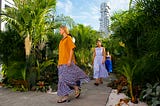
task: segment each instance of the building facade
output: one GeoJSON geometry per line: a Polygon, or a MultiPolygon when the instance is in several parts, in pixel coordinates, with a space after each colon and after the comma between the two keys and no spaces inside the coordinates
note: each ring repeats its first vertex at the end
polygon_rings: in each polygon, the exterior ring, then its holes
{"type": "Polygon", "coordinates": [[[109,33],[110,33],[109,29],[110,21],[110,7],[109,2],[103,2],[102,4],[101,2],[100,10],[101,16],[99,20],[100,22],[100,26],[99,30],[103,37],[108,37],[109,33]]]}
{"type": "MultiPolygon", "coordinates": [[[[14,4],[13,0],[0,0],[0,15],[1,13],[1,11],[7,7],[13,7],[14,5],[14,4]]],[[[2,22],[1,20],[1,14],[0,16],[0,30],[5,30],[5,22],[2,22]]]]}

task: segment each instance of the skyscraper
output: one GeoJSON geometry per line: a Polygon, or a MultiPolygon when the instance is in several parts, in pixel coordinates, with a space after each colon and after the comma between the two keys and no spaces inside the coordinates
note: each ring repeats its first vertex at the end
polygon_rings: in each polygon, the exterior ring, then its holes
{"type": "Polygon", "coordinates": [[[100,9],[101,16],[99,20],[100,22],[100,26],[99,30],[103,37],[107,37],[108,36],[110,31],[109,32],[109,27],[110,13],[110,7],[109,2],[103,2],[102,4],[101,2],[100,9]]]}

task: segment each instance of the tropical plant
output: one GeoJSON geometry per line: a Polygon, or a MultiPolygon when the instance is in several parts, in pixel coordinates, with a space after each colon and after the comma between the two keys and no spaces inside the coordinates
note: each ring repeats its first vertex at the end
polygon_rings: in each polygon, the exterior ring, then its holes
{"type": "Polygon", "coordinates": [[[31,48],[33,48],[34,49],[37,44],[42,43],[46,40],[46,35],[51,31],[53,24],[49,23],[46,18],[50,18],[47,14],[55,8],[55,4],[56,2],[55,0],[49,1],[51,0],[24,0],[22,1],[18,0],[14,0],[15,6],[16,7],[8,8],[3,13],[8,15],[5,15],[1,18],[5,21],[7,21],[7,24],[11,25],[14,29],[15,28],[18,33],[22,38],[26,38],[25,46],[26,50],[26,55],[29,55],[30,53],[31,48]]]}
{"type": "Polygon", "coordinates": [[[4,45],[0,47],[0,58],[1,62],[7,66],[8,66],[9,62],[12,61],[25,61],[25,54],[23,39],[21,39],[21,38],[17,33],[17,32],[10,27],[7,28],[6,26],[6,31],[2,32],[0,32],[0,45],[4,45]]]}
{"type": "Polygon", "coordinates": [[[87,49],[90,49],[94,46],[96,45],[96,40],[101,37],[99,33],[91,28],[90,26],[85,26],[81,24],[79,24],[73,28],[70,32],[71,33],[74,38],[75,36],[76,43],[75,43],[78,48],[79,46],[79,49],[85,49],[83,48],[87,49]]]}
{"type": "Polygon", "coordinates": [[[81,24],[77,24],[79,25],[72,27],[74,28],[70,30],[71,35],[75,38],[75,46],[76,44],[75,54],[78,65],[85,71],[86,71],[87,74],[91,76],[92,74],[92,64],[91,66],[93,59],[93,48],[96,47],[96,40],[101,37],[99,33],[91,28],[90,26],[85,26],[81,24]]]}
{"type": "Polygon", "coordinates": [[[40,80],[40,74],[43,70],[44,72],[46,68],[47,67],[53,64],[54,63],[53,60],[51,60],[43,61],[41,64],[37,59],[37,68],[36,66],[37,74],[37,80],[40,80]]]}
{"type": "Polygon", "coordinates": [[[55,20],[54,18],[55,24],[60,25],[65,25],[66,26],[70,29],[72,29],[76,24],[73,19],[69,16],[65,16],[63,14],[55,16],[55,20]]]}
{"type": "Polygon", "coordinates": [[[149,105],[153,106],[157,106],[160,105],[160,82],[155,83],[154,85],[152,85],[149,83],[146,84],[146,86],[147,88],[142,91],[141,94],[142,98],[140,98],[144,101],[147,101],[149,105]]]}
{"type": "Polygon", "coordinates": [[[6,27],[6,31],[2,32],[1,31],[0,38],[0,44],[5,46],[1,46],[0,49],[0,60],[2,60],[3,68],[2,66],[3,76],[3,82],[6,86],[17,86],[16,88],[16,90],[21,90],[26,91],[27,89],[26,82],[25,84],[26,78],[25,61],[25,53],[23,40],[15,30],[10,27],[6,27]],[[13,83],[13,80],[19,81],[22,80],[24,81],[24,83],[20,83],[19,82],[18,87],[16,83],[13,83]]]}
{"type": "Polygon", "coordinates": [[[124,66],[123,64],[123,68],[122,66],[123,71],[121,71],[121,74],[125,76],[127,79],[127,81],[129,85],[129,89],[131,98],[131,102],[133,102],[133,104],[136,100],[136,99],[133,93],[133,83],[134,73],[136,68],[136,64],[134,67],[130,67],[132,66],[128,63],[127,62],[124,66]]]}
{"type": "Polygon", "coordinates": [[[160,13],[158,4],[160,1],[156,0],[130,0],[130,9],[127,11],[122,11],[118,13],[115,13],[113,17],[111,17],[112,21],[111,29],[113,32],[111,39],[112,41],[117,40],[119,40],[114,44],[118,44],[118,42],[122,42],[125,46],[122,48],[117,46],[118,49],[117,49],[120,54],[116,62],[116,70],[121,70],[122,66],[126,71],[128,69],[132,70],[135,64],[137,67],[134,72],[133,77],[131,72],[129,77],[132,77],[133,85],[133,89],[135,85],[141,86],[139,87],[144,87],[145,84],[149,82],[152,83],[158,82],[160,77],[159,68],[160,64],[159,60],[160,50],[159,35],[160,31],[158,27],[159,27],[160,19],[159,21],[160,13]],[[124,68],[124,64],[128,63],[128,60],[132,60],[131,65],[129,61],[130,67],[131,68],[125,68],[126,66],[124,68]],[[124,60],[124,57],[128,59],[124,60]],[[131,3],[135,3],[131,5],[131,3]],[[152,80],[149,79],[152,78],[152,80]]]}
{"type": "Polygon", "coordinates": [[[43,81],[38,81],[36,88],[37,91],[46,92],[47,91],[49,87],[48,84],[43,81]]]}
{"type": "Polygon", "coordinates": [[[15,7],[7,8],[3,12],[2,20],[7,22],[7,25],[11,26],[11,28],[15,29],[18,34],[19,36],[20,34],[20,39],[23,39],[24,42],[22,46],[26,45],[25,46],[26,64],[26,73],[27,74],[23,73],[23,79],[25,74],[27,77],[27,81],[28,80],[29,80],[32,73],[32,68],[30,67],[34,67],[35,64],[36,66],[36,60],[42,59],[43,51],[45,46],[45,44],[47,41],[47,35],[51,33],[53,33],[54,24],[53,21],[49,20],[52,18],[53,14],[51,14],[55,9],[56,0],[22,0],[24,1],[18,0],[14,0],[15,7]]]}

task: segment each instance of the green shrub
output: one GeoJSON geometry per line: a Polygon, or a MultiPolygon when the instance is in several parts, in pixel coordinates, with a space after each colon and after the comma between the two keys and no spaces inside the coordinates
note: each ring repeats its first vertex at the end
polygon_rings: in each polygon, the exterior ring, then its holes
{"type": "Polygon", "coordinates": [[[152,87],[152,85],[148,83],[146,85],[147,88],[142,91],[141,94],[141,98],[143,101],[147,101],[147,103],[151,106],[156,106],[160,105],[160,82],[155,83],[152,87]]]}

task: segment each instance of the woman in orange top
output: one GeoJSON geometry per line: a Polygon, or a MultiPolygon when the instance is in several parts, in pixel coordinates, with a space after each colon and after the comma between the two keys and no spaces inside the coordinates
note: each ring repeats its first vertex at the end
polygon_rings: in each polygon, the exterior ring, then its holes
{"type": "Polygon", "coordinates": [[[74,88],[75,92],[75,98],[78,98],[80,95],[80,88],[76,85],[76,81],[83,81],[81,80],[89,81],[89,77],[76,65],[75,64],[75,59],[73,53],[74,55],[74,48],[76,47],[72,40],[71,36],[67,35],[69,34],[69,32],[66,26],[61,26],[60,29],[60,33],[63,37],[60,42],[59,45],[59,52],[58,69],[58,77],[59,75],[58,88],[57,95],[60,96],[59,100],[56,102],[61,103],[67,102],[69,101],[68,97],[70,92],[71,93],[73,90],[72,91],[71,87],[74,88]]]}

